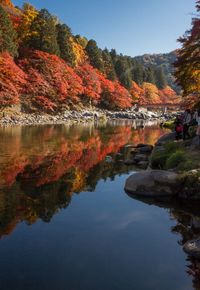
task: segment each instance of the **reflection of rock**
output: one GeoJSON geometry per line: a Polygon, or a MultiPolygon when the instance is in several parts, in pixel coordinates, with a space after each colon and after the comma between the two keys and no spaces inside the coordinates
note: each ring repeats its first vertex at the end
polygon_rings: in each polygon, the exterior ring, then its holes
{"type": "Polygon", "coordinates": [[[177,189],[176,191],[177,183],[177,179],[178,175],[175,173],[166,171],[158,170],[152,170],[150,171],[145,171],[139,172],[134,174],[128,178],[125,185],[125,189],[126,191],[135,195],[154,197],[165,196],[173,196],[177,194],[177,189]]]}
{"type": "Polygon", "coordinates": [[[183,245],[183,250],[188,254],[193,257],[200,259],[200,238],[186,242],[184,246],[183,245]]]}
{"type": "Polygon", "coordinates": [[[151,153],[153,149],[153,146],[151,145],[146,145],[144,146],[137,149],[139,149],[139,153],[151,153]]]}

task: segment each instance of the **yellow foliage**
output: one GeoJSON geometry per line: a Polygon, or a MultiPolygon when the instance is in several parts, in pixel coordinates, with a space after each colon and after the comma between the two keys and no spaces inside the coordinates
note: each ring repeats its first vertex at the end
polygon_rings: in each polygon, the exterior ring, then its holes
{"type": "Polygon", "coordinates": [[[79,192],[83,190],[84,190],[84,189],[86,185],[86,173],[82,171],[77,168],[76,167],[74,182],[73,181],[72,192],[80,193],[79,192]]]}
{"type": "Polygon", "coordinates": [[[31,5],[27,3],[26,2],[23,6],[23,13],[21,17],[21,21],[19,26],[18,29],[19,41],[25,41],[31,36],[33,32],[31,32],[31,25],[34,20],[37,16],[38,15],[38,11],[31,5]]]}
{"type": "Polygon", "coordinates": [[[75,66],[77,66],[83,64],[87,61],[87,56],[84,50],[83,46],[78,43],[75,38],[71,38],[71,40],[73,52],[75,56],[75,66]]]}
{"type": "Polygon", "coordinates": [[[144,82],[142,86],[143,90],[144,88],[144,93],[147,100],[149,104],[156,104],[160,102],[159,91],[155,84],[144,82]]]}

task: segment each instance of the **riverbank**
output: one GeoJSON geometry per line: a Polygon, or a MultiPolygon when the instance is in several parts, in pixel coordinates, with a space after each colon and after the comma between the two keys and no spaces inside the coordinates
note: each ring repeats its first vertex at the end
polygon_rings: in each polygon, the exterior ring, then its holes
{"type": "MultiPolygon", "coordinates": [[[[132,175],[126,180],[125,191],[131,196],[137,199],[145,199],[150,200],[152,204],[156,204],[161,201],[165,203],[166,202],[173,205],[174,202],[184,205],[188,205],[200,208],[200,146],[198,137],[194,137],[190,139],[177,141],[175,139],[175,132],[167,134],[160,138],[155,145],[149,158],[148,159],[148,170],[140,171],[132,175]]],[[[183,250],[188,254],[196,259],[200,260],[200,239],[198,235],[188,238],[183,246],[183,250]]],[[[142,159],[141,152],[140,150],[140,158],[142,159]]],[[[146,155],[145,150],[144,153],[146,155]]]]}
{"type": "Polygon", "coordinates": [[[171,112],[163,114],[161,111],[157,112],[149,111],[146,110],[142,111],[131,110],[121,111],[116,111],[100,110],[92,109],[74,110],[61,112],[55,115],[46,114],[42,113],[24,113],[14,110],[11,108],[10,109],[0,111],[0,126],[26,125],[49,124],[77,123],[92,122],[96,121],[117,120],[133,120],[152,121],[156,121],[163,122],[172,118],[176,115],[176,112],[171,112]]]}
{"type": "MultiPolygon", "coordinates": [[[[150,155],[147,155],[147,150],[149,145],[138,149],[133,157],[133,163],[137,158],[141,161],[145,161],[147,169],[145,172],[139,172],[137,176],[133,175],[131,183],[136,182],[136,178],[143,175],[143,177],[137,188],[134,185],[134,190],[131,190],[131,186],[127,186],[127,191],[132,192],[137,195],[143,195],[140,191],[140,185],[144,186],[146,180],[151,176],[150,182],[152,187],[150,191],[153,192],[154,197],[161,196],[157,191],[157,187],[163,183],[163,185],[168,187],[173,178],[173,185],[170,190],[168,188],[164,195],[161,191],[161,195],[170,196],[172,195],[182,199],[191,199],[200,200],[200,147],[198,137],[194,137],[190,139],[177,141],[175,139],[175,133],[171,132],[161,137],[156,143],[150,155]],[[152,180],[155,179],[155,182],[152,186],[152,180]],[[164,176],[163,181],[160,175],[164,176]]],[[[142,191],[146,197],[149,194],[145,192],[143,187],[142,191]]],[[[149,190],[147,185],[146,191],[149,190]]]]}

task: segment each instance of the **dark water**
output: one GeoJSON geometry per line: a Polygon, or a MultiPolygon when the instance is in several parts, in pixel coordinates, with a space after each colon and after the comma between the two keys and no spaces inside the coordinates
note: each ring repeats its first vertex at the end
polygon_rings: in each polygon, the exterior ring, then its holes
{"type": "Polygon", "coordinates": [[[137,169],[123,165],[123,160],[127,158],[130,150],[128,144],[149,143],[153,144],[164,131],[157,126],[148,126],[143,129],[137,129],[129,124],[119,125],[108,125],[103,127],[83,126],[57,126],[0,128],[0,290],[36,290],[103,290],[181,290],[200,289],[198,274],[199,265],[197,261],[191,260],[182,252],[182,243],[198,234],[200,226],[199,211],[194,212],[182,205],[154,204],[149,201],[138,201],[128,196],[123,189],[126,178],[137,169]]]}

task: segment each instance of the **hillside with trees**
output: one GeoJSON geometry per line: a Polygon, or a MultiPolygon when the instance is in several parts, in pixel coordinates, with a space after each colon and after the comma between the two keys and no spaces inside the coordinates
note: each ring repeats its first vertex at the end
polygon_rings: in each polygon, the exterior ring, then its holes
{"type": "Polygon", "coordinates": [[[8,106],[19,105],[23,111],[30,112],[43,111],[49,113],[53,113],[76,106],[95,106],[112,110],[129,108],[136,104],[143,105],[153,104],[155,105],[180,103],[180,99],[172,87],[173,81],[169,78],[170,66],[167,56],[159,64],[158,57],[149,65],[140,59],[118,54],[116,50],[100,49],[94,39],[89,40],[79,35],[74,35],[69,27],[65,24],[61,23],[57,17],[51,14],[45,9],[38,10],[30,4],[26,3],[20,8],[15,6],[8,0],[0,0],[0,107],[4,108],[8,106]]]}
{"type": "Polygon", "coordinates": [[[169,53],[163,54],[144,54],[143,56],[139,56],[135,57],[135,61],[136,60],[147,68],[150,67],[157,67],[159,72],[160,69],[161,74],[159,75],[163,78],[164,77],[168,85],[172,88],[179,94],[181,90],[181,88],[176,84],[175,79],[174,72],[174,68],[173,64],[174,64],[177,58],[177,52],[176,50],[169,53]]]}

